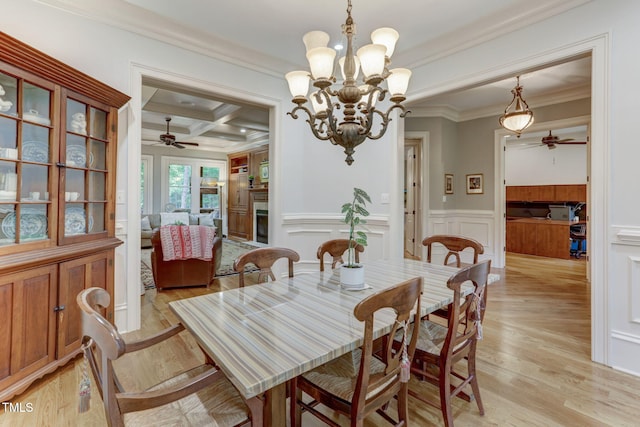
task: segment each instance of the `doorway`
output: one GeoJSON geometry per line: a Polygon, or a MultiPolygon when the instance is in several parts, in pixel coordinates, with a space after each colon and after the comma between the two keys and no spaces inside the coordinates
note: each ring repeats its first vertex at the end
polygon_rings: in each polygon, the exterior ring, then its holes
{"type": "Polygon", "coordinates": [[[413,138],[405,139],[404,148],[404,258],[417,259],[421,259],[421,228],[420,224],[421,188],[421,172],[420,161],[422,157],[421,152],[421,139],[413,138]]]}
{"type": "MultiPolygon", "coordinates": [[[[507,235],[507,225],[512,213],[507,208],[506,186],[534,184],[540,185],[563,184],[586,184],[586,200],[579,200],[585,205],[577,204],[582,211],[579,215],[586,223],[586,235],[590,236],[590,223],[595,219],[591,214],[590,196],[591,192],[590,128],[591,116],[580,116],[572,118],[533,124],[516,142],[506,142],[514,139],[505,130],[495,132],[500,156],[497,168],[500,172],[496,174],[502,190],[495,194],[501,205],[500,226],[505,250],[502,254],[505,267],[507,261],[506,250],[509,246],[507,235]],[[552,149],[534,141],[534,139],[550,131],[568,137],[567,142],[573,143],[563,147],[556,147],[552,149]],[[532,167],[531,163],[536,163],[535,168],[545,172],[546,176],[526,177],[534,174],[528,168],[532,167]],[[518,157],[525,153],[525,161],[530,164],[508,165],[508,158],[517,163],[518,157]],[[513,150],[520,155],[508,156],[508,152],[513,150]],[[507,144],[518,144],[518,146],[507,149],[507,144]],[[573,172],[563,170],[567,168],[574,168],[573,172]],[[530,182],[521,181],[522,179],[534,179],[530,182]],[[537,162],[543,162],[542,167],[537,162]],[[553,173],[555,167],[559,169],[553,173]]],[[[547,215],[547,209],[533,209],[544,206],[539,203],[528,203],[526,211],[534,217],[543,217],[547,215]]],[[[593,259],[589,246],[586,255],[581,261],[585,263],[585,278],[590,281],[590,264],[593,259]]],[[[569,256],[569,253],[562,252],[559,256],[569,256]]],[[[587,243],[590,247],[592,239],[587,238],[587,243]]]]}

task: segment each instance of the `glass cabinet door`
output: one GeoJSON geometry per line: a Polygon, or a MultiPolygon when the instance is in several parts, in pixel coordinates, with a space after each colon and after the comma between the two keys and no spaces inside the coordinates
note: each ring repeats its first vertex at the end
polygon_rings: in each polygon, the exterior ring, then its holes
{"type": "Polygon", "coordinates": [[[66,126],[64,134],[64,152],[61,158],[64,165],[64,176],[60,190],[60,199],[64,201],[62,234],[64,238],[86,235],[105,233],[107,228],[106,214],[107,208],[107,189],[108,121],[108,112],[104,110],[72,98],[66,98],[66,126]]]}
{"type": "Polygon", "coordinates": [[[51,235],[50,219],[52,210],[51,193],[53,166],[51,159],[53,131],[51,126],[53,86],[43,87],[16,76],[0,73],[0,247],[16,244],[49,240],[51,235]]]}

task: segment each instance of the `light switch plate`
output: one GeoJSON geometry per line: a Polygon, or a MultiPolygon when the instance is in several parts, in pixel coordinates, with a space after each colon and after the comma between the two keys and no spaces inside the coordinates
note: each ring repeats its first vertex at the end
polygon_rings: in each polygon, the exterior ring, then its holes
{"type": "Polygon", "coordinates": [[[381,203],[384,204],[388,204],[390,203],[389,198],[389,193],[382,193],[380,199],[381,203]]]}
{"type": "Polygon", "coordinates": [[[120,190],[116,192],[116,203],[119,204],[124,204],[125,202],[125,196],[124,191],[120,190]]]}

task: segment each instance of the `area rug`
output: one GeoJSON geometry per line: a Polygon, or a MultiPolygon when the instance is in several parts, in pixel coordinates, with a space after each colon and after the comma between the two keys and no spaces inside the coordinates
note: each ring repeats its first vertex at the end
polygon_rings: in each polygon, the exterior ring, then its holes
{"type": "MultiPolygon", "coordinates": [[[[226,276],[230,275],[237,274],[233,268],[233,263],[236,258],[250,250],[257,248],[251,244],[224,239],[222,246],[222,255],[220,267],[217,272],[216,277],[226,276]]],[[[155,288],[151,267],[150,256],[152,249],[141,249],[141,279],[145,289],[150,289],[155,288]]],[[[245,267],[245,272],[257,271],[256,266],[250,265],[245,267]]]]}

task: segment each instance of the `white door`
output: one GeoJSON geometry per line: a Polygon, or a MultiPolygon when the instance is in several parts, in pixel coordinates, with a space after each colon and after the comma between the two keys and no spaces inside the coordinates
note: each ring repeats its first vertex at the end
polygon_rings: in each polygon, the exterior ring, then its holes
{"type": "Polygon", "coordinates": [[[419,206],[419,194],[418,190],[419,176],[419,157],[418,153],[419,149],[419,141],[413,140],[405,140],[405,180],[404,191],[405,195],[404,204],[404,245],[405,257],[419,258],[419,252],[416,248],[419,243],[417,217],[417,211],[416,207],[419,206]]]}

